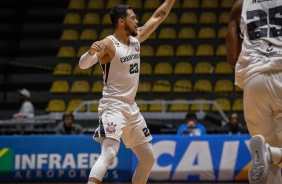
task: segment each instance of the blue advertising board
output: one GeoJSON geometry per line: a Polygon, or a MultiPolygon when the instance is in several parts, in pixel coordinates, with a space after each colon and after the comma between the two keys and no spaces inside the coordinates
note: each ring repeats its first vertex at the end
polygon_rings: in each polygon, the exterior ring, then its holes
{"type": "MultiPolygon", "coordinates": [[[[0,136],[0,181],[42,181],[46,182],[51,181],[87,181],[92,166],[100,155],[100,144],[93,140],[91,136],[79,135],[71,136],[65,135],[61,136],[57,135],[50,135],[42,136],[37,135],[33,136],[0,136]]],[[[125,148],[125,147],[122,143],[119,152],[109,169],[103,181],[130,181],[131,177],[130,168],[130,160],[131,154],[130,150],[125,148]]]]}
{"type": "MultiPolygon", "coordinates": [[[[154,137],[153,142],[153,146],[156,162],[152,169],[150,176],[149,181],[158,183],[175,181],[176,182],[183,182],[187,181],[198,182],[210,182],[215,181],[219,182],[228,181],[247,181],[247,172],[250,165],[251,157],[248,146],[250,135],[244,135],[235,136],[227,135],[217,135],[195,136],[177,136],[173,135],[169,136],[163,136],[159,135],[154,137]]],[[[132,172],[137,164],[137,160],[134,154],[132,157],[132,172]]]]}
{"type": "MultiPolygon", "coordinates": [[[[166,182],[213,182],[236,181],[247,181],[247,172],[250,165],[251,158],[248,147],[250,135],[217,135],[195,136],[157,135],[153,135],[153,146],[156,162],[152,169],[149,180],[151,182],[159,183],[166,182]]],[[[0,182],[33,181],[51,182],[69,181],[86,182],[92,166],[98,158],[100,154],[100,144],[92,140],[92,136],[84,135],[33,135],[31,136],[0,136],[0,182]]],[[[118,181],[129,182],[137,164],[137,160],[134,154],[121,143],[120,149],[118,154],[109,168],[103,181],[109,182],[118,181]]]]}

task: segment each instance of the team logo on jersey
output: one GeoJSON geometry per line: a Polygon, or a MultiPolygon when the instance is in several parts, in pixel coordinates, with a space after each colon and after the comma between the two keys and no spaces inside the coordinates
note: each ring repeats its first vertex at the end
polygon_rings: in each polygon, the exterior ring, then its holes
{"type": "Polygon", "coordinates": [[[111,134],[116,132],[116,128],[114,127],[118,126],[112,122],[108,123],[107,122],[107,126],[106,131],[111,134]]]}
{"type": "Polygon", "coordinates": [[[268,45],[266,49],[267,52],[271,52],[273,50],[273,46],[272,43],[268,43],[268,45]]]}
{"type": "Polygon", "coordinates": [[[119,42],[118,42],[114,39],[112,39],[112,40],[117,47],[121,46],[120,45],[119,42]]]}
{"type": "Polygon", "coordinates": [[[131,44],[133,44],[136,51],[139,52],[140,50],[140,48],[138,42],[134,42],[131,44]]]}

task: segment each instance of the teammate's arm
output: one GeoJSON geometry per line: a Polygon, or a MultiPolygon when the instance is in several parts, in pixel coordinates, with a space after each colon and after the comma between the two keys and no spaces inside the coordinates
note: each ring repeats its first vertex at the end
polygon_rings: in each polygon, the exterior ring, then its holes
{"type": "Polygon", "coordinates": [[[166,0],[154,13],[150,19],[141,27],[138,28],[138,34],[136,37],[139,41],[141,43],[145,41],[150,35],[153,31],[155,31],[158,26],[163,22],[169,13],[172,7],[175,0],[166,0]]]}
{"type": "Polygon", "coordinates": [[[79,62],[79,66],[81,69],[85,69],[89,68],[95,64],[102,58],[106,55],[107,55],[107,48],[108,42],[107,44],[107,39],[102,40],[98,41],[97,41],[93,43],[88,51],[81,56],[79,62]]]}
{"type": "Polygon", "coordinates": [[[240,37],[240,29],[239,25],[240,25],[241,14],[242,10],[243,0],[237,0],[233,6],[231,11],[230,13],[228,27],[226,39],[227,58],[227,62],[234,68],[238,59],[240,52],[241,52],[242,40],[240,37]]]}

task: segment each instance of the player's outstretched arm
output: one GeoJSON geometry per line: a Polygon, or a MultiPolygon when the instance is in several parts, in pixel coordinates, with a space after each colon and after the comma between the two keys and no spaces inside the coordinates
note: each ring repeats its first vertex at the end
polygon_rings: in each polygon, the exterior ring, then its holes
{"type": "Polygon", "coordinates": [[[237,0],[234,5],[230,13],[228,27],[226,39],[227,58],[227,62],[234,68],[238,59],[240,52],[241,52],[242,40],[240,37],[240,26],[239,28],[240,23],[242,8],[243,0],[237,0]]]}
{"type": "Polygon", "coordinates": [[[138,28],[138,34],[136,37],[139,41],[141,43],[145,41],[150,35],[153,31],[155,31],[158,26],[163,22],[171,10],[172,7],[175,0],[166,0],[154,13],[150,19],[141,27],[138,28]]]}

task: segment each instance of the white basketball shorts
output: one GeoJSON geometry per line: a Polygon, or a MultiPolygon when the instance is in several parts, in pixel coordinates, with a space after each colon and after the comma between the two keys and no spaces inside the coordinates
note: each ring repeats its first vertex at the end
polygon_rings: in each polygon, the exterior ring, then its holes
{"type": "Polygon", "coordinates": [[[273,70],[267,72],[261,73],[255,76],[248,81],[244,86],[244,114],[248,129],[251,135],[259,134],[264,136],[267,142],[272,146],[282,146],[282,72],[273,70]]]}
{"type": "Polygon", "coordinates": [[[142,144],[146,142],[150,142],[152,139],[152,137],[143,116],[141,114],[135,102],[127,102],[112,98],[102,98],[99,102],[98,112],[99,118],[99,123],[98,127],[95,131],[93,138],[100,143],[100,138],[106,137],[115,139],[119,141],[121,137],[123,142],[127,148],[131,148],[142,144]]]}

